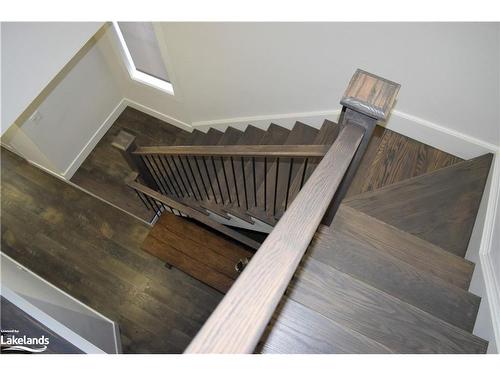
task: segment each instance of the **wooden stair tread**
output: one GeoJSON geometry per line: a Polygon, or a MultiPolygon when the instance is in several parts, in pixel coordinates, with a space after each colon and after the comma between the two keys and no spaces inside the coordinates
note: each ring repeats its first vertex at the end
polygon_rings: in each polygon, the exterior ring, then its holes
{"type": "Polygon", "coordinates": [[[173,145],[178,146],[185,145],[189,145],[193,144],[193,142],[197,137],[198,133],[196,131],[192,131],[194,132],[189,133],[185,136],[176,138],[175,143],[174,141],[173,145]]]}
{"type": "Polygon", "coordinates": [[[279,145],[284,144],[290,132],[290,130],[273,123],[271,123],[260,142],[260,144],[265,145],[279,145]]]}
{"type": "Polygon", "coordinates": [[[194,146],[196,145],[200,145],[204,144],[205,141],[204,140],[207,134],[199,130],[195,129],[192,133],[191,143],[187,143],[194,146]]]}
{"type": "Polygon", "coordinates": [[[388,348],[360,334],[344,327],[311,309],[288,298],[284,297],[265,333],[256,351],[265,354],[319,354],[356,353],[360,354],[391,353],[388,348]]]}
{"type": "Polygon", "coordinates": [[[208,132],[206,134],[204,142],[201,144],[206,145],[216,145],[222,137],[224,133],[220,131],[213,128],[210,128],[208,132]]]}
{"type": "Polygon", "coordinates": [[[314,142],[316,144],[333,144],[338,135],[340,131],[340,126],[336,123],[325,119],[322,125],[314,142]]]}
{"type": "Polygon", "coordinates": [[[358,234],[349,230],[349,223],[343,225],[345,220],[351,220],[352,216],[344,215],[340,212],[336,216],[330,228],[322,227],[316,234],[308,249],[309,256],[342,272],[347,274],[456,326],[467,331],[472,332],[479,306],[480,298],[429,273],[425,270],[415,267],[396,258],[385,252],[383,248],[378,248],[370,243],[358,238],[358,234]]]}
{"type": "Polygon", "coordinates": [[[224,238],[193,222],[165,212],[154,226],[143,243],[142,248],[153,255],[213,287],[222,292],[226,292],[239,274],[234,268],[238,260],[253,256],[251,252],[229,240],[224,238]]]}
{"type": "Polygon", "coordinates": [[[444,249],[460,256],[464,257],[473,227],[492,159],[492,154],[487,154],[482,156],[390,185],[374,191],[365,193],[346,199],[344,203],[365,213],[397,227],[402,230],[415,235],[444,249]]]}
{"type": "Polygon", "coordinates": [[[328,230],[337,230],[355,236],[359,242],[390,255],[390,256],[439,278],[466,291],[469,286],[474,268],[474,263],[444,250],[439,247],[416,236],[403,231],[353,208],[345,204],[341,204],[337,213],[336,225],[328,230]]]}
{"type": "Polygon", "coordinates": [[[380,126],[376,126],[367,150],[359,166],[358,171],[349,188],[346,197],[351,197],[368,191],[372,191],[380,188],[389,185],[452,165],[463,160],[457,157],[380,126]]]}
{"type": "Polygon", "coordinates": [[[397,353],[485,353],[487,348],[487,342],[461,329],[443,321],[417,308],[306,255],[302,265],[293,280],[287,292],[288,297],[300,303],[342,325],[374,340],[397,353]]]}

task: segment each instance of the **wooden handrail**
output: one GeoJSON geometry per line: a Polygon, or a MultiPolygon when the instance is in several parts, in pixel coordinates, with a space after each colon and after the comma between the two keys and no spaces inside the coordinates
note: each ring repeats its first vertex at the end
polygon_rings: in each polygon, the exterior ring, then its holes
{"type": "Polygon", "coordinates": [[[167,155],[204,156],[254,157],[323,157],[327,152],[330,145],[226,145],[224,146],[162,146],[138,147],[132,153],[136,155],[146,155],[150,154],[167,155]]]}
{"type": "Polygon", "coordinates": [[[185,353],[252,353],[274,312],[301,260],[346,171],[349,166],[364,135],[365,127],[353,124],[347,124],[293,202],[242,273],[186,350],[185,353]]]}
{"type": "Polygon", "coordinates": [[[228,236],[254,249],[258,249],[261,245],[260,243],[216,221],[209,218],[208,215],[202,213],[190,207],[157,192],[135,181],[137,174],[133,173],[126,179],[126,183],[129,187],[150,197],[164,204],[169,207],[177,210],[184,214],[228,236]]]}

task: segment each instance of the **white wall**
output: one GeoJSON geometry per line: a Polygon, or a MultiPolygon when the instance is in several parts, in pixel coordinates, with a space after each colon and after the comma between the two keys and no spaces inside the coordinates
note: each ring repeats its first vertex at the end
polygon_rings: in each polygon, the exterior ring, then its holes
{"type": "Polygon", "coordinates": [[[175,73],[174,90],[180,88],[187,111],[194,123],[220,119],[329,110],[339,108],[339,99],[356,67],[360,67],[401,83],[402,87],[396,110],[421,118],[494,144],[500,144],[499,119],[499,79],[500,53],[499,24],[451,23],[235,23],[163,23],[161,26],[171,65],[175,73]]]}
{"type": "Polygon", "coordinates": [[[58,22],[2,22],[1,27],[2,93],[1,112],[2,134],[16,119],[81,48],[96,32],[102,26],[103,22],[84,22],[80,23],[58,22]]]}
{"type": "MultiPolygon", "coordinates": [[[[9,129],[2,138],[2,142],[13,147],[25,157],[67,178],[71,176],[107,129],[106,119],[122,99],[122,94],[99,47],[102,38],[98,37],[72,60],[69,69],[58,76],[56,80],[51,82],[51,89],[46,96],[42,98],[37,110],[41,117],[38,122],[32,121],[29,117],[24,123],[16,124],[9,129]]],[[[10,91],[3,91],[4,96],[10,95],[10,91]]]]}

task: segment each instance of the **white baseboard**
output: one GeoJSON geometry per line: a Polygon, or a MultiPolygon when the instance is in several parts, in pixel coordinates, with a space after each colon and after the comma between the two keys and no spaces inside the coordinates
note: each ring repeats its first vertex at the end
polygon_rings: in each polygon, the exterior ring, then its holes
{"type": "Polygon", "coordinates": [[[192,126],[186,123],[164,114],[127,98],[123,98],[115,107],[112,111],[89,140],[84,147],[61,175],[65,180],[70,180],[71,178],[91,152],[127,106],[131,107],[154,117],[190,132],[193,130],[192,126]]]}
{"type": "Polygon", "coordinates": [[[500,352],[500,279],[498,273],[500,270],[495,269],[494,257],[500,257],[500,248],[496,248],[493,241],[495,230],[499,231],[500,223],[495,222],[499,214],[497,211],[499,206],[500,194],[500,152],[497,152],[493,161],[491,168],[491,183],[490,192],[488,198],[486,213],[484,222],[479,251],[479,259],[482,270],[486,292],[494,333],[496,347],[500,352]]]}
{"type": "MultiPolygon", "coordinates": [[[[470,136],[406,113],[394,110],[388,122],[384,126],[391,130],[459,157],[467,159],[489,152],[497,152],[499,147],[470,136]]],[[[272,123],[291,129],[297,120],[313,127],[319,128],[325,119],[337,121],[341,109],[334,109],[322,111],[279,114],[231,118],[215,120],[193,122],[192,127],[205,132],[210,128],[224,131],[231,126],[243,131],[250,124],[265,130],[272,123]]]]}
{"type": "Polygon", "coordinates": [[[336,122],[340,113],[340,109],[334,109],[334,110],[307,112],[268,115],[243,117],[204,121],[193,122],[192,127],[205,132],[212,128],[222,131],[224,131],[230,126],[240,130],[245,130],[249,124],[265,130],[268,128],[271,123],[274,123],[288,129],[292,128],[296,121],[299,121],[316,128],[320,128],[326,118],[327,119],[336,122]]]}
{"type": "Polygon", "coordinates": [[[464,159],[469,159],[489,152],[494,153],[499,150],[499,146],[483,141],[468,135],[434,123],[430,121],[400,111],[394,110],[390,118],[385,127],[396,132],[449,153],[460,157],[464,159]]]}
{"type": "Polygon", "coordinates": [[[122,99],[115,107],[112,111],[88,141],[84,147],[61,175],[65,180],[70,180],[71,178],[88,156],[96,146],[97,144],[109,129],[127,106],[126,100],[122,99]]]}
{"type": "Polygon", "coordinates": [[[128,98],[124,98],[123,101],[126,105],[145,113],[158,119],[166,122],[170,124],[178,127],[184,130],[191,132],[193,131],[192,125],[160,112],[157,111],[149,107],[139,103],[133,100],[128,98]]]}

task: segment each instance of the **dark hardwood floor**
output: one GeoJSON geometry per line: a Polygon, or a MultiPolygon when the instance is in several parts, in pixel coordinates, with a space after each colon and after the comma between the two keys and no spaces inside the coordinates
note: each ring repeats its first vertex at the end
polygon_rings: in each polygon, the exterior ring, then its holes
{"type": "Polygon", "coordinates": [[[1,245],[4,252],[53,284],[110,318],[119,323],[124,353],[181,353],[221,299],[222,294],[176,269],[167,269],[161,261],[139,249],[151,227],[129,215],[32,166],[22,159],[2,148],[1,170],[2,190],[1,200],[2,236],[1,245]]]}
{"type": "Polygon", "coordinates": [[[110,145],[120,130],[124,130],[136,136],[137,144],[141,146],[166,145],[171,145],[187,137],[190,133],[132,108],[127,107],[107,132],[71,179],[72,182],[106,200],[147,221],[152,220],[152,213],[147,210],[134,192],[123,183],[131,171],[119,151],[110,145]]]}

